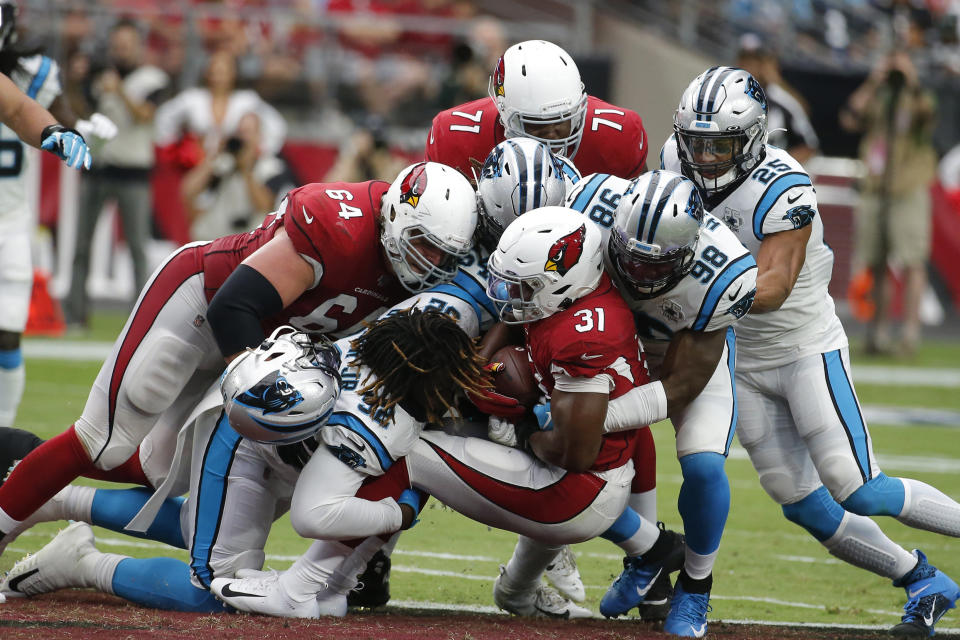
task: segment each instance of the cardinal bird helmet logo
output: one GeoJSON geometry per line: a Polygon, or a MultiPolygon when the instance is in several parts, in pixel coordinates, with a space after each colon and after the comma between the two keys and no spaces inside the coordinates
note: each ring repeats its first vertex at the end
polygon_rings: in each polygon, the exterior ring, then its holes
{"type": "Polygon", "coordinates": [[[400,203],[407,203],[416,208],[420,198],[425,191],[427,184],[426,163],[421,163],[414,166],[403,181],[400,188],[400,203]]]}
{"type": "Polygon", "coordinates": [[[578,229],[559,239],[552,245],[548,253],[548,258],[544,267],[544,271],[555,271],[561,276],[565,276],[567,272],[577,264],[582,254],[586,233],[586,225],[581,225],[578,229]]]}

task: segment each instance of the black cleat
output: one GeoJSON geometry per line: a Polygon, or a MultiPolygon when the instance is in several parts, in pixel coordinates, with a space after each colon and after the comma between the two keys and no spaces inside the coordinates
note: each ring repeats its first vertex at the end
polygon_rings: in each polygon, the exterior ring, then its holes
{"type": "Polygon", "coordinates": [[[670,610],[673,591],[669,574],[664,571],[656,580],[644,599],[637,607],[641,618],[645,621],[652,622],[657,622],[665,620],[670,610]]]}
{"type": "Polygon", "coordinates": [[[685,558],[685,536],[678,532],[671,530],[667,530],[664,523],[658,521],[657,526],[663,531],[663,535],[667,536],[670,541],[671,547],[663,562],[664,573],[673,573],[679,571],[683,566],[685,558]]]}
{"type": "Polygon", "coordinates": [[[46,441],[27,431],[10,427],[0,427],[0,486],[2,486],[13,467],[33,450],[46,441]]]}
{"type": "Polygon", "coordinates": [[[348,607],[364,607],[371,608],[384,605],[390,600],[389,583],[391,560],[381,551],[377,551],[368,563],[366,568],[358,577],[358,585],[348,593],[347,600],[348,607]]]}

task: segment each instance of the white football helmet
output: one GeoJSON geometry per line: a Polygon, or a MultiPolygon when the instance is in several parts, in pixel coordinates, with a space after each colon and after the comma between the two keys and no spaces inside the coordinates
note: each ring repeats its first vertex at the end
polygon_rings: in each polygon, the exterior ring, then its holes
{"type": "Polygon", "coordinates": [[[278,327],[258,348],[247,350],[231,362],[224,373],[220,385],[225,404],[225,411],[231,426],[241,435],[254,441],[272,444],[287,444],[297,442],[311,436],[323,426],[332,413],[341,388],[339,351],[325,336],[315,340],[289,326],[278,327]]]}
{"type": "Polygon", "coordinates": [[[608,245],[608,250],[613,268],[634,297],[640,299],[652,298],[673,288],[692,268],[704,214],[702,200],[693,182],[677,173],[661,170],[646,173],[632,181],[617,207],[608,245]]]}
{"type": "Polygon", "coordinates": [[[481,243],[489,250],[493,250],[504,230],[512,221],[528,211],[542,207],[562,205],[566,194],[566,183],[562,166],[544,143],[528,138],[513,138],[504,141],[495,146],[486,159],[477,182],[479,196],[479,234],[481,243]]]}
{"type": "Polygon", "coordinates": [[[764,157],[766,140],[766,100],[764,91],[752,75],[744,70],[730,67],[713,67],[696,77],[683,93],[674,118],[674,128],[682,171],[709,195],[726,189],[748,174],[764,157]]]}
{"type": "Polygon", "coordinates": [[[500,58],[489,82],[488,90],[496,105],[507,137],[530,137],[549,145],[552,151],[574,158],[582,137],[587,107],[587,96],[578,68],[568,53],[555,44],[541,40],[531,40],[512,45],[500,58]],[[531,135],[526,127],[561,123],[570,122],[570,132],[564,137],[553,139],[531,135]]]}
{"type": "Polygon", "coordinates": [[[552,206],[531,211],[518,218],[505,229],[496,249],[489,258],[487,294],[500,308],[500,319],[509,324],[527,323],[545,318],[570,306],[573,302],[594,290],[598,286],[603,270],[600,230],[580,213],[564,207],[552,206]]]}
{"type": "Polygon", "coordinates": [[[382,199],[381,208],[382,225],[381,242],[401,284],[409,291],[416,292],[453,280],[457,272],[459,260],[470,252],[477,223],[477,195],[468,180],[455,169],[438,163],[422,162],[410,166],[401,171],[382,199]]]}

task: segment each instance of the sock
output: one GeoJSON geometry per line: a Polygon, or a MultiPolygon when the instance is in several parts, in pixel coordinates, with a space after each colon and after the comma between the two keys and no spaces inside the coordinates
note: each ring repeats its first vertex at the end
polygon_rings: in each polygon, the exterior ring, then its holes
{"type": "Polygon", "coordinates": [[[71,426],[64,432],[36,448],[15,467],[0,489],[0,531],[7,532],[34,512],[74,479],[92,467],[90,459],[71,426]]]}
{"type": "Polygon", "coordinates": [[[600,536],[615,543],[629,556],[640,556],[645,554],[653,548],[660,535],[660,529],[652,522],[641,517],[631,509],[627,508],[609,529],[600,536]]]}
{"type": "Polygon", "coordinates": [[[358,585],[358,577],[364,570],[377,551],[381,550],[384,541],[379,536],[373,536],[363,540],[354,546],[344,545],[349,547],[352,551],[351,555],[347,556],[340,565],[334,568],[327,582],[329,590],[338,594],[346,594],[358,585]]]}
{"type": "Polygon", "coordinates": [[[903,508],[896,518],[901,522],[909,526],[955,537],[960,537],[960,504],[931,485],[909,478],[895,478],[903,483],[905,495],[903,508]]]}
{"type": "Polygon", "coordinates": [[[296,601],[302,602],[316,597],[317,593],[328,586],[332,575],[337,567],[349,556],[355,551],[351,548],[337,541],[314,541],[305,553],[300,556],[289,569],[281,574],[280,580],[287,594],[296,601]]]}
{"type": "Polygon", "coordinates": [[[13,350],[0,350],[0,426],[9,427],[14,424],[17,410],[23,394],[25,383],[25,371],[21,349],[17,348],[13,350]]]}
{"type": "Polygon", "coordinates": [[[695,553],[688,545],[685,550],[683,570],[690,579],[700,580],[710,576],[718,554],[718,550],[710,554],[703,555],[695,553]]]}
{"type": "Polygon", "coordinates": [[[165,500],[155,520],[145,533],[125,530],[125,527],[154,493],[149,489],[139,487],[127,489],[98,489],[93,496],[89,523],[128,535],[162,542],[181,549],[186,548],[180,521],[180,511],[185,499],[181,497],[169,498],[165,500]]]}
{"type": "Polygon", "coordinates": [[[506,590],[523,592],[534,590],[540,583],[541,577],[547,566],[555,559],[558,552],[562,549],[563,545],[547,545],[524,536],[520,535],[512,556],[507,564],[500,583],[506,590]]]}
{"type": "MultiPolygon", "coordinates": [[[[650,428],[646,427],[637,430],[633,459],[634,463],[635,474],[631,486],[631,493],[643,493],[654,490],[656,486],[656,446],[650,428]]],[[[656,521],[655,515],[651,520],[656,521]]]]}
{"type": "Polygon", "coordinates": [[[657,492],[655,488],[648,491],[637,493],[632,493],[627,504],[643,518],[652,522],[657,522],[657,492]]]}
{"type": "Polygon", "coordinates": [[[83,474],[86,478],[122,483],[126,483],[137,484],[149,487],[152,485],[146,477],[141,465],[138,448],[131,457],[119,466],[109,470],[104,470],[94,467],[83,474]]]}
{"type": "Polygon", "coordinates": [[[101,589],[137,604],[148,607],[168,610],[205,613],[227,611],[226,606],[215,598],[211,592],[195,586],[191,583],[189,566],[179,560],[164,557],[145,559],[122,557],[111,572],[108,588],[104,589],[98,585],[101,589]]]}
{"type": "Polygon", "coordinates": [[[396,533],[392,534],[388,540],[379,548],[387,557],[391,557],[394,550],[399,540],[402,531],[397,531],[396,533]]]}
{"type": "Polygon", "coordinates": [[[850,564],[867,570],[892,580],[902,577],[916,565],[917,557],[890,540],[873,520],[865,516],[844,512],[843,520],[833,536],[821,542],[832,555],[850,564]]]}
{"type": "Polygon", "coordinates": [[[691,454],[680,458],[683,480],[678,499],[679,512],[683,520],[687,547],[704,557],[712,555],[718,550],[728,514],[730,503],[730,491],[728,479],[724,471],[725,457],[721,454],[708,452],[691,454]]]}
{"type": "Polygon", "coordinates": [[[72,520],[86,522],[92,525],[91,509],[94,498],[98,490],[93,487],[77,485],[68,485],[53,498],[36,511],[32,518],[39,522],[63,520],[72,520]]]}
{"type": "Polygon", "coordinates": [[[712,574],[708,574],[702,578],[693,578],[688,574],[685,568],[679,572],[678,581],[687,593],[695,593],[702,594],[709,593],[712,588],[712,574]]]}

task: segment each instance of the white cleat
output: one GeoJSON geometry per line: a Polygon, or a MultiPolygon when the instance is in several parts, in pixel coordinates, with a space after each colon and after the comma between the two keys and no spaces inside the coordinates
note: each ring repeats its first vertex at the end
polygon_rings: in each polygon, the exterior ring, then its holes
{"type": "Polygon", "coordinates": [[[81,563],[85,557],[92,553],[99,553],[94,544],[94,536],[92,528],[85,522],[74,522],[64,529],[50,542],[36,553],[25,557],[15,564],[0,583],[0,593],[9,598],[32,596],[67,588],[88,586],[81,576],[81,563]]]}
{"type": "Polygon", "coordinates": [[[303,600],[298,600],[289,595],[283,584],[280,573],[273,571],[241,571],[235,579],[217,578],[211,582],[211,591],[224,602],[237,610],[278,617],[315,618],[325,615],[343,617],[346,613],[346,596],[342,593],[340,598],[325,597],[322,606],[315,593],[303,600]]]}
{"type": "Polygon", "coordinates": [[[561,595],[553,588],[544,584],[539,584],[534,590],[516,591],[504,586],[503,581],[505,567],[501,566],[499,575],[494,583],[494,602],[501,609],[518,616],[572,619],[577,618],[589,618],[594,616],[591,611],[578,605],[561,595]]]}
{"type": "Polygon", "coordinates": [[[575,557],[570,546],[565,545],[551,564],[546,567],[545,576],[561,595],[575,602],[583,602],[585,598],[585,590],[580,573],[577,566],[575,557]]]}

